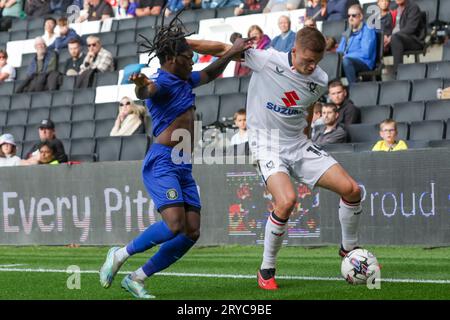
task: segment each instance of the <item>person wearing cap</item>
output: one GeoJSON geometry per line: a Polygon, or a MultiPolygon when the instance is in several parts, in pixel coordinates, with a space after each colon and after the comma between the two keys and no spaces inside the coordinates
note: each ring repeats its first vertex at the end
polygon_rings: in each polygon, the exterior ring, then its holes
{"type": "Polygon", "coordinates": [[[39,134],[40,142],[35,144],[30,150],[27,154],[26,159],[32,158],[38,161],[39,157],[39,150],[40,146],[43,141],[49,140],[53,142],[55,146],[55,159],[59,161],[59,163],[67,162],[68,158],[65,152],[64,146],[60,139],[56,138],[55,126],[53,122],[49,119],[45,119],[41,121],[39,128],[39,134]]]}
{"type": "Polygon", "coordinates": [[[21,160],[16,154],[17,149],[14,137],[11,134],[7,133],[0,136],[0,167],[9,166],[17,166],[21,164],[21,160]]]}

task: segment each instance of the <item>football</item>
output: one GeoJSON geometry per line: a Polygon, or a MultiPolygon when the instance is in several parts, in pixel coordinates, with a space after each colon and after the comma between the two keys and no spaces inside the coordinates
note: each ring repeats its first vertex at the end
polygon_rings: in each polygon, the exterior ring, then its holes
{"type": "Polygon", "coordinates": [[[347,282],[351,284],[367,284],[368,280],[371,282],[375,282],[376,274],[380,269],[380,267],[376,257],[372,253],[365,249],[356,249],[351,251],[346,255],[342,261],[341,267],[341,271],[342,275],[347,282]]]}

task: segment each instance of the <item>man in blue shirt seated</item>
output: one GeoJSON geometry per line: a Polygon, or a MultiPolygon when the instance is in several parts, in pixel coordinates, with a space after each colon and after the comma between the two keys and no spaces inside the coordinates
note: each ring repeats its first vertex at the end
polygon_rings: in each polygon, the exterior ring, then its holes
{"type": "Polygon", "coordinates": [[[177,14],[168,26],[161,26],[153,40],[144,46],[150,54],[156,54],[162,67],[149,79],[143,74],[134,74],[129,78],[136,86],[135,91],[138,98],[146,101],[146,105],[152,118],[154,141],[143,162],[142,171],[144,184],[163,219],[148,227],[145,231],[123,248],[114,247],[109,250],[106,260],[100,271],[100,282],[103,287],[108,288],[117,272],[129,256],[143,252],[159,244],[160,248],[152,258],[140,268],[123,279],[120,285],[135,297],[148,299],[155,298],[144,289],[144,280],[156,273],[168,267],[182,257],[195,243],[199,237],[201,204],[196,184],[192,176],[192,166],[191,155],[194,143],[195,97],[192,91],[195,87],[208,83],[218,77],[232,59],[240,56],[242,52],[251,47],[252,42],[242,38],[235,41],[232,48],[221,57],[200,72],[192,72],[194,54],[187,42],[177,14]]]}
{"type": "Polygon", "coordinates": [[[369,28],[363,20],[363,11],[360,5],[352,5],[348,11],[348,22],[349,26],[341,40],[337,52],[342,53],[343,55],[343,69],[345,76],[350,84],[358,80],[357,76],[358,72],[373,70],[376,63],[376,57],[377,39],[376,32],[373,28],[369,28]]]}
{"type": "Polygon", "coordinates": [[[290,52],[293,47],[295,40],[296,33],[291,30],[291,22],[289,16],[281,15],[278,20],[278,26],[281,32],[281,34],[277,36],[272,40],[271,45],[274,49],[283,52],[290,52]]]}
{"type": "Polygon", "coordinates": [[[72,40],[78,40],[81,45],[83,45],[83,41],[81,37],[77,34],[75,30],[69,27],[68,21],[66,17],[62,17],[58,19],[57,24],[59,27],[59,33],[60,35],[55,40],[48,48],[50,50],[54,50],[58,52],[60,50],[68,47],[69,42],[72,40]]]}

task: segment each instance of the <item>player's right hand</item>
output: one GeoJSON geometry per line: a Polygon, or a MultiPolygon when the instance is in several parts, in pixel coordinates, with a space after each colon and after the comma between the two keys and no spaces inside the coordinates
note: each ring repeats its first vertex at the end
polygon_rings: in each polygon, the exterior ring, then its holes
{"type": "Polygon", "coordinates": [[[142,73],[134,73],[129,77],[129,81],[134,83],[136,86],[140,87],[144,87],[154,83],[149,79],[142,73]]]}

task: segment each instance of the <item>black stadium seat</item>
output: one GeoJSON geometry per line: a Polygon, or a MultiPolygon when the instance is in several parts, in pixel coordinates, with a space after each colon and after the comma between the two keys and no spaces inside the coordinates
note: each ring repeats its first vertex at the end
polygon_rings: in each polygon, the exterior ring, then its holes
{"type": "MultiPolygon", "coordinates": [[[[216,17],[219,18],[223,18],[230,17],[234,16],[234,8],[232,7],[228,7],[223,8],[217,8],[216,11],[216,17]]],[[[202,10],[196,10],[199,11],[204,11],[202,10]]]]}
{"type": "Polygon", "coordinates": [[[126,30],[118,31],[116,34],[116,44],[121,44],[133,42],[136,37],[136,32],[133,28],[132,30],[126,30]]]}
{"type": "Polygon", "coordinates": [[[72,126],[71,137],[72,139],[81,138],[85,138],[94,137],[95,128],[95,124],[94,120],[87,120],[83,121],[80,121],[72,122],[72,126]]]}
{"type": "Polygon", "coordinates": [[[429,101],[426,103],[425,120],[441,120],[450,118],[450,100],[435,100],[433,101],[429,101]]]}
{"type": "Polygon", "coordinates": [[[28,124],[26,127],[25,131],[25,135],[24,140],[27,141],[31,141],[35,140],[39,138],[39,128],[40,124],[36,124],[36,123],[34,124],[28,124]]]}
{"type": "Polygon", "coordinates": [[[33,146],[40,142],[40,141],[38,138],[37,140],[33,140],[25,141],[23,142],[22,147],[21,157],[22,159],[26,159],[28,154],[33,146]]]}
{"type": "MultiPolygon", "coordinates": [[[[114,21],[118,21],[117,31],[125,30],[129,30],[132,29],[132,30],[136,29],[137,25],[137,19],[133,18],[127,18],[129,19],[124,19],[116,20],[114,21]]],[[[115,30],[113,27],[111,28],[114,30],[115,30]]]]}
{"type": "Polygon", "coordinates": [[[322,25],[322,32],[325,36],[329,37],[333,37],[336,41],[338,43],[340,43],[343,34],[346,28],[346,20],[336,20],[334,21],[324,21],[322,25]]]}
{"type": "Polygon", "coordinates": [[[443,55],[442,60],[445,61],[450,61],[450,42],[449,42],[443,46],[443,55]]]}
{"type": "Polygon", "coordinates": [[[400,81],[386,81],[380,83],[380,92],[378,104],[391,104],[399,102],[404,102],[409,100],[410,94],[410,86],[411,88],[410,82],[406,80],[400,81]]]}
{"type": "Polygon", "coordinates": [[[117,57],[124,57],[129,56],[138,55],[139,46],[137,43],[133,42],[131,43],[123,43],[118,45],[118,50],[117,57]]]}
{"type": "Polygon", "coordinates": [[[72,108],[72,116],[71,120],[74,121],[92,120],[94,119],[95,109],[94,104],[84,104],[80,105],[73,105],[72,108]]]}
{"type": "Polygon", "coordinates": [[[28,116],[28,109],[21,109],[19,110],[10,110],[8,113],[7,124],[8,126],[15,125],[26,125],[28,116]]]}
{"type": "Polygon", "coordinates": [[[73,104],[85,104],[94,103],[95,101],[95,96],[96,92],[95,89],[83,89],[79,90],[74,90],[73,94],[74,94],[73,100],[73,104]]]}
{"type": "Polygon", "coordinates": [[[113,128],[115,121],[115,119],[105,119],[101,120],[96,120],[95,123],[95,137],[105,137],[109,136],[112,128],[113,128]]]}
{"type": "Polygon", "coordinates": [[[95,107],[95,118],[96,120],[107,119],[114,119],[117,117],[118,113],[118,103],[116,102],[112,102],[110,103],[96,104],[95,107]]]}
{"type": "Polygon", "coordinates": [[[211,95],[209,96],[201,96],[196,98],[196,113],[200,115],[200,119],[202,120],[202,125],[207,126],[212,124],[217,121],[218,117],[219,107],[219,97],[211,95]]]}
{"type": "Polygon", "coordinates": [[[399,122],[403,122],[420,121],[424,119],[425,105],[423,101],[417,101],[415,102],[407,102],[397,103],[393,105],[393,113],[392,117],[395,121],[399,122]]]}
{"type": "Polygon", "coordinates": [[[31,99],[31,107],[34,108],[45,107],[49,107],[51,106],[52,94],[48,92],[38,92],[40,93],[36,93],[32,94],[31,99]]]}
{"type": "Polygon", "coordinates": [[[219,117],[218,120],[223,121],[232,120],[234,113],[240,109],[246,108],[246,94],[240,93],[236,94],[221,95],[220,98],[219,117]]]}
{"type": "Polygon", "coordinates": [[[401,122],[397,123],[398,138],[404,140],[408,140],[409,138],[409,124],[405,122],[401,122]]]}
{"type": "Polygon", "coordinates": [[[450,61],[444,61],[440,62],[432,62],[428,63],[427,72],[427,78],[448,78],[450,74],[450,61]]]}
{"type": "Polygon", "coordinates": [[[450,23],[450,0],[440,0],[439,7],[438,20],[443,23],[447,23],[446,24],[450,23]]]}
{"type": "Polygon", "coordinates": [[[424,79],[420,80],[412,80],[412,86],[411,101],[417,101],[432,100],[437,98],[437,89],[442,87],[442,79],[424,79]]]}
{"type": "Polygon", "coordinates": [[[0,110],[4,110],[6,111],[10,109],[10,106],[11,100],[10,96],[8,96],[2,95],[4,96],[0,96],[0,110]]]}
{"type": "Polygon", "coordinates": [[[389,105],[377,105],[377,106],[361,108],[360,110],[361,112],[361,123],[372,124],[377,124],[386,119],[387,119],[391,117],[391,106],[389,105]]]}
{"type": "Polygon", "coordinates": [[[96,77],[95,84],[96,82],[96,86],[102,86],[113,85],[117,85],[118,83],[118,73],[117,71],[113,71],[111,72],[107,72],[97,73],[95,77],[96,77]]]}
{"type": "Polygon", "coordinates": [[[438,140],[444,138],[444,122],[441,120],[424,120],[426,121],[414,122],[411,123],[409,140],[438,140]]]}
{"type": "Polygon", "coordinates": [[[99,37],[102,44],[102,47],[107,46],[105,45],[115,44],[116,37],[116,33],[114,32],[105,32],[101,33],[98,33],[97,36],[99,37]]]}
{"type": "Polygon", "coordinates": [[[407,80],[424,79],[426,76],[427,68],[427,64],[423,63],[413,63],[409,64],[399,64],[396,79],[399,80],[407,80]]]}
{"type": "Polygon", "coordinates": [[[70,138],[71,132],[71,122],[55,122],[54,120],[55,124],[55,128],[56,136],[60,139],[66,139],[70,138]]]}
{"type": "Polygon", "coordinates": [[[319,63],[319,66],[327,73],[330,80],[333,79],[339,78],[341,74],[341,62],[340,55],[337,53],[333,53],[327,52],[319,63]]]}
{"type": "MultiPolygon", "coordinates": [[[[71,157],[74,155],[90,155],[94,154],[95,150],[95,141],[96,140],[91,137],[87,138],[71,139],[71,146],[70,153],[71,157]]],[[[66,150],[67,153],[70,150],[66,150]]]]}
{"type": "Polygon", "coordinates": [[[152,27],[154,29],[157,18],[156,16],[146,16],[144,17],[136,17],[135,19],[137,20],[137,24],[136,28],[139,29],[143,28],[147,28],[152,27]]]}
{"type": "Polygon", "coordinates": [[[349,91],[350,98],[354,103],[357,107],[365,106],[369,106],[376,105],[378,102],[379,88],[379,84],[375,82],[361,82],[357,83],[354,83],[350,86],[349,91]]]}
{"type": "Polygon", "coordinates": [[[140,63],[139,62],[139,60],[137,56],[135,55],[131,56],[117,58],[117,66],[116,70],[121,70],[126,66],[130,64],[140,63]]]}
{"type": "Polygon", "coordinates": [[[353,144],[349,143],[335,143],[333,144],[328,144],[321,147],[325,150],[325,151],[333,153],[336,152],[353,152],[354,150],[353,144]]]}
{"type": "Polygon", "coordinates": [[[240,77],[240,89],[239,91],[243,93],[247,93],[248,89],[248,87],[250,80],[251,76],[247,76],[243,77],[240,77]]]}
{"type": "Polygon", "coordinates": [[[121,144],[122,140],[121,137],[104,137],[96,139],[96,152],[98,161],[119,161],[120,156],[121,144]]]}
{"type": "Polygon", "coordinates": [[[229,78],[224,78],[215,80],[215,86],[214,93],[218,95],[225,94],[234,93],[238,93],[239,91],[239,78],[233,77],[227,77],[229,78]]]}
{"type": "Polygon", "coordinates": [[[427,17],[427,21],[429,25],[433,25],[436,21],[438,16],[438,6],[439,0],[414,0],[414,1],[419,7],[421,11],[426,13],[427,17]]]}
{"type": "Polygon", "coordinates": [[[148,146],[148,139],[147,135],[143,134],[138,134],[140,135],[136,135],[126,136],[122,137],[122,146],[120,156],[120,161],[133,160],[142,160],[145,156],[148,146]]]}
{"type": "Polygon", "coordinates": [[[14,82],[12,81],[8,82],[5,82],[1,83],[0,88],[0,95],[12,95],[14,91],[14,82]]]}
{"type": "Polygon", "coordinates": [[[11,110],[18,109],[26,109],[30,108],[31,104],[31,95],[22,93],[24,94],[16,94],[12,96],[11,100],[11,104],[10,108],[11,110]]]}
{"type": "Polygon", "coordinates": [[[213,95],[214,93],[215,80],[210,82],[204,85],[194,88],[193,92],[198,96],[213,95]]]}
{"type": "Polygon", "coordinates": [[[31,63],[32,59],[37,55],[34,53],[29,53],[27,54],[22,54],[22,57],[21,66],[27,66],[31,63]]]}
{"type": "Polygon", "coordinates": [[[0,111],[0,127],[2,127],[6,125],[7,118],[8,112],[6,111],[0,111]]]}
{"type": "Polygon", "coordinates": [[[379,126],[374,124],[350,124],[346,129],[348,135],[349,141],[353,143],[366,142],[376,142],[379,138],[379,126]]]}
{"type": "Polygon", "coordinates": [[[53,106],[50,111],[50,119],[56,123],[62,122],[66,122],[71,120],[72,112],[72,108],[69,104],[68,106],[53,106]]]}
{"type": "Polygon", "coordinates": [[[8,133],[12,134],[14,137],[16,141],[23,141],[24,137],[25,130],[25,126],[23,125],[16,125],[14,126],[7,126],[3,127],[3,134],[8,133]]]}
{"type": "Polygon", "coordinates": [[[52,106],[67,106],[72,104],[73,96],[73,92],[71,91],[66,91],[60,90],[58,91],[53,93],[52,102],[52,106]]]}
{"type": "Polygon", "coordinates": [[[35,124],[39,123],[44,119],[48,119],[50,115],[50,108],[48,107],[44,107],[40,108],[29,109],[28,119],[27,123],[30,124],[35,124]]]}

